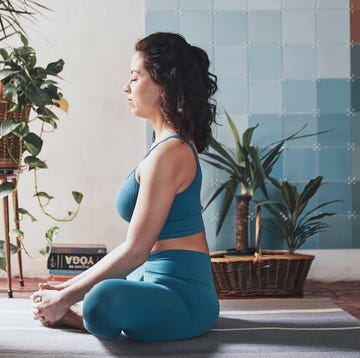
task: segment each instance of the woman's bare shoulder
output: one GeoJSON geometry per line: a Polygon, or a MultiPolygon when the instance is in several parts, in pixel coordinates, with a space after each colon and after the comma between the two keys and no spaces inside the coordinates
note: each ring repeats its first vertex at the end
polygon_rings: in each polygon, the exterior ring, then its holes
{"type": "Polygon", "coordinates": [[[196,162],[194,154],[192,150],[188,144],[182,141],[174,139],[175,140],[169,140],[158,145],[143,162],[140,168],[140,176],[146,172],[148,174],[161,175],[163,179],[171,180],[177,187],[182,185],[194,176],[196,169],[196,162]]]}

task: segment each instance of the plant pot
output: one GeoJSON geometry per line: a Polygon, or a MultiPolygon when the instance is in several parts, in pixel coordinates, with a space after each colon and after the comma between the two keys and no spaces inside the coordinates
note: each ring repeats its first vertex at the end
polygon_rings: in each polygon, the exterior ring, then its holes
{"type": "Polygon", "coordinates": [[[263,250],[261,256],[236,256],[228,255],[224,252],[213,254],[211,257],[212,270],[216,290],[219,296],[301,296],[303,293],[304,284],[313,260],[315,256],[300,254],[291,254],[281,251],[263,250]]]}
{"type": "MultiPolygon", "coordinates": [[[[20,154],[20,143],[19,138],[12,134],[8,134],[8,135],[0,139],[0,170],[14,170],[18,169],[18,161],[20,154]]],[[[11,119],[15,121],[28,121],[31,107],[28,106],[20,111],[12,112],[8,112],[9,106],[9,101],[3,97],[0,101],[0,124],[6,119],[11,119]]]]}

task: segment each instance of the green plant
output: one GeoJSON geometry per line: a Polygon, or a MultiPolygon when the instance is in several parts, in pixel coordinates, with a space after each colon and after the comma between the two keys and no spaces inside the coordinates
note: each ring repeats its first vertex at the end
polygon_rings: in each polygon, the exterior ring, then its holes
{"type": "MultiPolygon", "coordinates": [[[[62,218],[58,218],[52,215],[45,208],[54,197],[43,191],[39,190],[38,179],[38,171],[48,168],[47,163],[38,157],[42,149],[45,136],[57,129],[57,123],[59,119],[53,110],[53,106],[67,111],[68,103],[63,97],[55,80],[63,69],[64,63],[62,59],[48,64],[45,68],[38,66],[35,50],[29,46],[28,41],[24,35],[20,35],[23,45],[8,52],[5,48],[0,48],[1,61],[0,80],[3,86],[3,95],[8,102],[8,117],[1,122],[0,129],[0,139],[6,142],[8,154],[15,164],[17,177],[16,185],[12,182],[3,182],[0,186],[0,198],[17,190],[21,173],[25,171],[32,171],[34,176],[34,195],[43,213],[56,221],[70,221],[74,219],[78,212],[83,195],[73,190],[72,195],[77,206],[74,211],[70,211],[62,218]],[[30,121],[20,121],[16,119],[15,112],[31,110],[30,121]],[[7,143],[10,136],[17,138],[19,151],[15,154],[7,143]]],[[[47,231],[46,236],[47,244],[50,245],[57,230],[56,226],[47,231]]],[[[33,221],[37,220],[29,211],[23,208],[19,208],[18,213],[22,218],[25,214],[33,221]]],[[[17,229],[11,231],[11,235],[16,237],[22,242],[24,233],[17,229]]]]}
{"type": "Polygon", "coordinates": [[[322,220],[326,217],[334,215],[334,213],[318,212],[321,208],[332,203],[339,202],[339,200],[328,201],[320,204],[308,211],[305,211],[311,198],[316,194],[322,184],[323,176],[319,176],[314,179],[311,179],[300,193],[296,186],[291,184],[287,181],[280,182],[274,178],[269,178],[273,185],[277,188],[281,195],[282,202],[276,202],[264,203],[263,206],[272,214],[275,219],[270,221],[276,229],[276,237],[279,237],[285,244],[290,254],[292,254],[303,245],[308,238],[319,232],[324,231],[329,225],[322,220]]]}
{"type": "MultiPolygon", "coordinates": [[[[5,242],[2,240],[0,240],[0,270],[6,270],[6,261],[5,246],[5,242]]],[[[17,253],[19,249],[17,246],[10,243],[10,253],[13,254],[17,253]]]]}
{"type": "Polygon", "coordinates": [[[15,34],[19,34],[20,33],[24,35],[26,33],[20,21],[26,20],[30,23],[35,20],[35,15],[44,9],[49,10],[48,8],[40,4],[39,2],[31,0],[0,0],[0,30],[1,34],[0,41],[1,41],[15,34]]]}
{"type": "Polygon", "coordinates": [[[259,188],[267,198],[268,197],[266,186],[267,179],[272,171],[283,150],[285,142],[292,140],[305,137],[310,135],[298,135],[305,127],[305,126],[295,133],[286,138],[261,149],[252,145],[252,140],[254,132],[258,125],[245,130],[241,137],[233,121],[227,112],[225,112],[226,118],[230,126],[234,141],[235,148],[231,149],[222,144],[212,137],[210,143],[211,152],[204,153],[202,159],[206,162],[221,170],[225,171],[228,175],[228,179],[220,185],[220,186],[211,197],[205,206],[204,210],[223,192],[223,196],[216,233],[218,235],[231,204],[235,198],[237,203],[236,216],[236,251],[247,251],[249,247],[248,225],[249,202],[259,188]]]}

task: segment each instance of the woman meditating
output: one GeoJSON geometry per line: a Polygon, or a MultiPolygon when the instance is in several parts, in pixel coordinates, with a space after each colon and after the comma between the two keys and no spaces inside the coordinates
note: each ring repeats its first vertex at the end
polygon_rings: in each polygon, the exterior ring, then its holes
{"type": "Polygon", "coordinates": [[[96,336],[111,339],[124,333],[131,339],[141,341],[156,341],[185,339],[198,336],[210,330],[218,319],[219,305],[213,283],[209,253],[201,212],[200,193],[202,177],[198,154],[205,150],[211,137],[211,124],[215,122],[216,106],[212,98],[217,89],[216,77],[209,72],[209,58],[202,49],[188,44],[182,36],[170,33],[154,33],[137,42],[131,63],[129,80],[123,88],[134,116],[148,119],[153,128],[154,142],[142,160],[121,185],[116,196],[116,207],[121,217],[129,222],[126,240],[89,269],[66,282],[56,285],[40,284],[38,291],[33,293],[34,318],[49,326],[63,324],[85,329],[96,336]]]}

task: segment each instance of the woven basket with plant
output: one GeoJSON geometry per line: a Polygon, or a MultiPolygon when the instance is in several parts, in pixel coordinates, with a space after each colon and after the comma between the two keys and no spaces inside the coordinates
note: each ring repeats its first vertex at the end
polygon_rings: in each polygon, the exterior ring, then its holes
{"type": "MultiPolygon", "coordinates": [[[[294,134],[262,150],[251,144],[253,134],[257,126],[249,128],[240,136],[235,125],[230,116],[226,112],[226,117],[231,129],[235,144],[235,149],[228,148],[212,138],[210,145],[212,151],[204,154],[204,160],[215,167],[226,172],[229,176],[220,186],[211,197],[204,210],[222,193],[223,197],[216,234],[220,231],[231,204],[236,199],[236,227],[235,231],[236,247],[223,252],[213,254],[211,259],[215,285],[217,292],[221,295],[251,296],[256,295],[300,295],[314,256],[295,253],[288,246],[288,252],[261,250],[260,234],[261,230],[261,215],[260,208],[265,205],[275,216],[275,220],[283,214],[276,215],[276,208],[279,209],[281,203],[274,209],[266,187],[269,182],[272,169],[282,153],[284,145],[288,141],[313,135],[313,134],[299,135],[304,127],[294,134]],[[249,249],[248,221],[249,213],[249,204],[259,187],[266,198],[256,204],[256,227],[255,248],[249,249]]],[[[319,179],[312,181],[306,186],[305,192],[297,196],[295,191],[290,192],[295,196],[290,200],[301,200],[301,205],[306,206],[310,198],[318,189],[319,179]]],[[[315,234],[321,226],[314,226],[311,235],[315,234]]],[[[331,214],[325,214],[317,219],[331,214]]],[[[271,180],[274,185],[277,181],[271,180]]],[[[278,225],[284,225],[281,221],[278,225]]],[[[300,225],[305,223],[301,220],[300,225]]],[[[305,231],[310,233],[306,227],[305,231]]]]}

